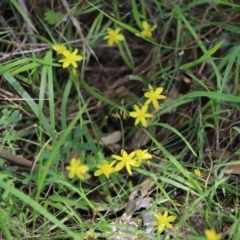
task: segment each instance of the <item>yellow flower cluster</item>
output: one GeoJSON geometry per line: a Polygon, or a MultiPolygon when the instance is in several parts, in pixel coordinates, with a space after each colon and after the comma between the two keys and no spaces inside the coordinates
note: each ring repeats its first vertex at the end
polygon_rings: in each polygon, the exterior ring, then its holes
{"type": "Polygon", "coordinates": [[[130,175],[132,175],[132,172],[131,167],[139,167],[144,160],[150,160],[153,156],[148,152],[147,148],[146,150],[138,149],[134,151],[129,154],[124,150],[122,148],[121,153],[121,155],[111,155],[114,160],[113,162],[109,163],[107,161],[103,161],[103,163],[97,166],[98,170],[95,171],[94,176],[99,176],[103,174],[104,174],[106,178],[109,178],[110,174],[119,171],[125,167],[130,175]],[[115,161],[120,161],[116,164],[115,168],[113,165],[117,162],[115,161]]]}
{"type": "MultiPolygon", "coordinates": [[[[143,150],[142,149],[138,149],[134,151],[129,154],[124,150],[122,148],[121,153],[121,155],[112,155],[113,161],[109,163],[108,161],[104,160],[103,161],[103,162],[96,167],[99,169],[94,172],[94,176],[101,176],[103,173],[108,180],[111,174],[119,171],[125,167],[131,176],[132,172],[131,167],[138,167],[141,165],[142,161],[147,160],[149,161],[152,157],[152,156],[148,151],[147,149],[143,150]],[[115,165],[117,166],[114,166],[117,161],[120,161],[115,165]]],[[[84,180],[88,177],[87,173],[89,169],[86,165],[82,164],[81,159],[72,158],[71,161],[70,166],[65,167],[68,172],[69,170],[68,177],[71,179],[77,176],[79,179],[84,180]]]]}
{"type": "Polygon", "coordinates": [[[65,45],[53,45],[52,48],[56,51],[58,55],[62,55],[62,60],[61,58],[58,62],[62,63],[63,64],[62,67],[65,68],[69,67],[71,65],[74,67],[72,68],[77,68],[77,61],[81,61],[83,58],[82,56],[77,54],[78,53],[78,49],[75,49],[73,52],[69,51],[65,45]]]}
{"type": "MultiPolygon", "coordinates": [[[[58,62],[62,63],[62,68],[68,68],[71,64],[73,68],[77,68],[77,62],[82,60],[83,58],[82,56],[77,54],[79,49],[75,49],[73,52],[69,51],[65,45],[52,45],[53,50],[57,52],[57,54],[62,56],[62,57],[58,62]]],[[[113,45],[125,40],[125,39],[124,35],[120,33],[121,29],[119,28],[113,29],[108,27],[106,37],[105,35],[104,40],[108,40],[107,41],[108,46],[113,46],[113,45]]],[[[154,31],[157,26],[156,25],[152,26],[150,26],[146,21],[142,21],[142,30],[139,35],[143,37],[151,37],[152,35],[152,31],[154,31]]]]}
{"type": "MultiPolygon", "coordinates": [[[[52,48],[56,51],[58,55],[62,55],[62,60],[61,58],[58,62],[63,63],[62,67],[65,68],[69,67],[72,64],[73,68],[77,68],[77,62],[82,60],[83,58],[82,56],[77,54],[79,49],[75,49],[73,52],[69,51],[65,45],[52,45],[52,48]]],[[[125,39],[124,35],[120,33],[121,29],[119,28],[113,29],[108,27],[106,36],[102,39],[107,40],[108,47],[109,46],[113,46],[113,45],[125,40],[125,39]]],[[[138,34],[142,37],[151,37],[152,35],[152,31],[156,30],[157,25],[152,26],[150,25],[145,21],[143,21],[142,24],[142,31],[138,34]]]]}
{"type": "Polygon", "coordinates": [[[153,116],[153,114],[147,113],[148,109],[150,103],[152,103],[155,109],[159,109],[160,108],[159,105],[158,100],[167,98],[166,97],[166,96],[160,94],[163,92],[163,88],[161,87],[159,87],[154,90],[152,86],[150,85],[148,85],[149,89],[149,92],[147,92],[143,95],[148,99],[146,101],[141,108],[139,106],[135,105],[134,104],[134,109],[135,111],[130,112],[129,115],[134,118],[136,118],[135,121],[135,125],[137,125],[140,123],[141,123],[143,127],[147,127],[147,122],[146,118],[152,118],[153,116]]]}
{"type": "MultiPolygon", "coordinates": [[[[116,28],[115,30],[111,28],[108,28],[107,30],[107,34],[104,38],[104,40],[108,40],[107,41],[108,46],[113,46],[114,44],[118,44],[120,42],[125,40],[125,39],[124,35],[120,33],[120,28],[116,28]]],[[[142,37],[150,37],[152,36],[152,32],[156,29],[157,25],[151,26],[145,21],[143,21],[142,24],[142,30],[139,35],[142,37]]]]}

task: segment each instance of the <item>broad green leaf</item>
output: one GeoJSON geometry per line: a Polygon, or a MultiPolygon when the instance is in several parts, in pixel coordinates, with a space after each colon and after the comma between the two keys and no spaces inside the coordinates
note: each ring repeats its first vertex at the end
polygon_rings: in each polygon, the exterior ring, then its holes
{"type": "Polygon", "coordinates": [[[40,64],[36,62],[31,62],[33,63],[30,63],[21,67],[20,67],[15,70],[10,72],[10,74],[15,75],[20,73],[25,72],[29,70],[35,69],[40,66],[40,64]]]}
{"type": "Polygon", "coordinates": [[[0,64],[0,73],[1,75],[7,72],[14,71],[12,70],[17,69],[23,65],[27,65],[31,60],[31,58],[25,58],[16,60],[15,59],[11,61],[6,61],[6,63],[2,64],[0,64]]]}

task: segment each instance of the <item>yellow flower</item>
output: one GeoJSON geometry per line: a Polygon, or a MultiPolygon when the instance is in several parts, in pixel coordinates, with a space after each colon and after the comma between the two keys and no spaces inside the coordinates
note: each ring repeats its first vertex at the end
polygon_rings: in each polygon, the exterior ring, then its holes
{"type": "Polygon", "coordinates": [[[121,153],[122,156],[114,155],[112,155],[113,158],[120,161],[121,162],[117,164],[115,168],[115,171],[119,171],[123,168],[126,167],[127,171],[128,171],[129,175],[132,175],[131,166],[138,167],[139,167],[139,163],[138,163],[135,158],[134,160],[135,152],[132,152],[129,154],[124,150],[122,148],[121,153]]]}
{"type": "Polygon", "coordinates": [[[47,143],[46,148],[48,151],[52,151],[53,149],[52,145],[48,144],[47,143]]]}
{"type": "Polygon", "coordinates": [[[63,52],[67,50],[67,47],[64,45],[52,45],[52,47],[57,53],[58,54],[63,54],[63,52]]]}
{"type": "Polygon", "coordinates": [[[94,172],[94,176],[98,176],[102,174],[104,174],[107,179],[109,179],[110,174],[114,172],[115,172],[115,170],[113,166],[115,162],[116,161],[111,162],[110,164],[106,161],[102,161],[104,162],[96,167],[99,168],[99,169],[94,172]]]}
{"type": "Polygon", "coordinates": [[[139,149],[134,151],[135,153],[136,159],[138,160],[139,164],[144,160],[148,160],[152,158],[152,155],[146,151],[148,151],[148,149],[143,150],[139,149]]]}
{"type": "Polygon", "coordinates": [[[214,231],[216,230],[211,230],[213,229],[209,230],[205,230],[205,233],[207,240],[220,240],[221,238],[221,234],[218,234],[214,231]]]}
{"type": "Polygon", "coordinates": [[[104,40],[108,40],[108,44],[109,46],[113,46],[114,42],[115,43],[117,44],[120,41],[124,41],[125,39],[125,38],[122,34],[118,33],[120,32],[120,28],[116,28],[115,30],[111,28],[108,28],[107,30],[107,34],[104,38],[104,40]]]}
{"type": "Polygon", "coordinates": [[[85,234],[83,238],[84,240],[95,239],[96,239],[96,234],[93,229],[89,229],[91,230],[88,230],[85,234]]]}
{"type": "Polygon", "coordinates": [[[147,127],[147,123],[146,118],[150,118],[154,116],[153,115],[148,113],[146,113],[148,109],[148,105],[146,103],[141,109],[136,105],[134,105],[134,107],[135,111],[130,112],[129,115],[134,118],[136,118],[135,122],[135,126],[136,125],[141,122],[141,124],[144,126],[142,127],[147,127]]]}
{"type": "Polygon", "coordinates": [[[154,226],[158,226],[158,232],[161,233],[164,231],[165,227],[170,229],[174,227],[169,223],[172,222],[178,217],[174,216],[168,216],[168,211],[165,211],[163,215],[158,213],[154,213],[154,217],[155,216],[157,221],[152,223],[154,226]]]}
{"type": "Polygon", "coordinates": [[[151,26],[145,21],[143,21],[142,24],[143,31],[139,34],[143,37],[151,37],[152,35],[152,31],[154,31],[156,29],[157,25],[151,26]]]}
{"type": "Polygon", "coordinates": [[[74,177],[76,174],[78,178],[82,180],[85,180],[87,177],[88,166],[81,164],[81,160],[80,158],[76,159],[77,158],[72,158],[71,161],[70,166],[67,166],[66,169],[67,170],[69,171],[68,176],[70,179],[74,178],[74,177]]]}
{"type": "Polygon", "coordinates": [[[66,50],[61,54],[66,58],[64,58],[62,59],[57,62],[62,62],[63,64],[63,68],[65,68],[69,67],[70,63],[74,68],[77,68],[77,63],[75,62],[80,61],[84,58],[80,55],[77,55],[78,49],[75,49],[74,52],[71,53],[70,51],[66,50]]]}
{"type": "Polygon", "coordinates": [[[194,169],[194,174],[199,177],[203,176],[202,175],[200,170],[198,169],[194,169]]]}
{"type": "Polygon", "coordinates": [[[165,99],[166,97],[166,96],[160,94],[163,92],[163,88],[161,87],[158,88],[154,91],[152,86],[150,85],[148,85],[149,89],[149,92],[146,92],[144,95],[144,96],[149,99],[144,103],[147,104],[148,104],[152,102],[152,103],[155,108],[155,109],[159,109],[159,105],[157,100],[161,99],[165,99]]]}

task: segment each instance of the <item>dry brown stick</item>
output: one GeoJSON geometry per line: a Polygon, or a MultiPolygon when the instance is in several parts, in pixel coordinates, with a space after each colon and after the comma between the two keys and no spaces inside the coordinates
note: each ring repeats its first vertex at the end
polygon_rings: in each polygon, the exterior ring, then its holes
{"type": "Polygon", "coordinates": [[[4,159],[13,164],[15,164],[19,166],[30,168],[32,168],[33,164],[33,162],[24,158],[8,153],[4,151],[1,151],[0,149],[0,157],[4,159]]]}

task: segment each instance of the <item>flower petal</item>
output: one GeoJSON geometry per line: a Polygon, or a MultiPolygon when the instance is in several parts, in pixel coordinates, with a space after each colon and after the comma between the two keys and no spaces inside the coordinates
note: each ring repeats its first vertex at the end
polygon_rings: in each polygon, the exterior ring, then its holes
{"type": "Polygon", "coordinates": [[[149,30],[150,28],[149,29],[149,24],[145,21],[143,21],[142,24],[143,29],[145,30],[149,30]]]}
{"type": "Polygon", "coordinates": [[[124,162],[121,162],[117,164],[115,168],[115,171],[120,171],[124,166],[125,165],[124,162]]]}
{"type": "Polygon", "coordinates": [[[72,52],[72,55],[77,55],[78,49],[77,48],[73,51],[75,52],[72,52]]]}
{"type": "Polygon", "coordinates": [[[152,118],[153,116],[153,114],[147,113],[145,113],[144,118],[152,118]]]}
{"type": "Polygon", "coordinates": [[[74,61],[71,63],[74,68],[77,68],[78,66],[76,62],[74,61]]]}
{"type": "Polygon", "coordinates": [[[135,126],[138,125],[140,123],[140,119],[138,118],[137,117],[134,124],[135,126]]]}
{"type": "Polygon", "coordinates": [[[108,41],[108,45],[111,46],[113,46],[114,42],[112,39],[109,39],[108,41]]]}
{"type": "Polygon", "coordinates": [[[148,84],[148,87],[150,91],[153,91],[153,89],[152,85],[148,84]]]}
{"type": "Polygon", "coordinates": [[[118,36],[116,37],[117,41],[124,41],[125,39],[125,38],[122,34],[118,34],[120,35],[116,35],[118,36]]]}
{"type": "Polygon", "coordinates": [[[157,95],[161,94],[163,91],[163,87],[160,87],[156,89],[155,92],[157,95]]]}
{"type": "Polygon", "coordinates": [[[70,179],[74,178],[75,174],[75,172],[70,171],[68,175],[69,179],[70,179]]]}
{"type": "Polygon", "coordinates": [[[169,216],[168,218],[167,216],[167,221],[170,222],[175,221],[177,217],[175,216],[169,216]]]}
{"type": "Polygon", "coordinates": [[[56,45],[52,45],[53,51],[54,49],[57,53],[58,49],[58,46],[56,45]]]}
{"type": "Polygon", "coordinates": [[[86,165],[80,165],[77,170],[78,171],[83,172],[87,172],[89,169],[90,168],[86,165]]]}
{"type": "Polygon", "coordinates": [[[65,62],[67,61],[63,62],[63,68],[65,68],[69,67],[70,63],[71,62],[65,62]]]}
{"type": "Polygon", "coordinates": [[[126,168],[130,176],[131,175],[132,175],[131,167],[130,164],[126,164],[126,168]]]}
{"type": "Polygon", "coordinates": [[[84,58],[80,55],[76,55],[78,56],[75,56],[74,60],[76,61],[80,61],[84,58]]]}
{"type": "Polygon", "coordinates": [[[164,231],[165,225],[164,224],[160,224],[158,227],[158,231],[160,234],[164,231]]]}
{"type": "Polygon", "coordinates": [[[103,173],[102,169],[99,169],[94,172],[94,176],[100,176],[102,173],[103,175],[103,173]]]}
{"type": "Polygon", "coordinates": [[[159,104],[157,100],[155,98],[152,102],[155,109],[159,109],[159,104]]]}
{"type": "Polygon", "coordinates": [[[145,113],[145,111],[146,113],[148,109],[148,105],[143,105],[142,109],[140,110],[145,113]]]}
{"type": "Polygon", "coordinates": [[[129,112],[129,116],[133,117],[134,118],[138,116],[138,113],[136,112],[129,112]]]}
{"type": "Polygon", "coordinates": [[[116,28],[114,32],[115,32],[116,36],[120,31],[121,29],[120,28],[116,28]]]}
{"type": "Polygon", "coordinates": [[[65,51],[61,54],[65,57],[69,56],[69,55],[72,53],[68,50],[65,51]]]}
{"type": "Polygon", "coordinates": [[[136,112],[140,112],[140,107],[139,109],[138,104],[137,106],[135,103],[134,108],[136,112]]]}
{"type": "Polygon", "coordinates": [[[121,161],[122,159],[122,157],[118,155],[112,155],[113,158],[121,161]]]}
{"type": "Polygon", "coordinates": [[[73,166],[69,166],[65,167],[66,170],[71,171],[72,167],[73,166]]]}
{"type": "Polygon", "coordinates": [[[166,222],[168,223],[165,223],[166,228],[168,228],[172,229],[173,227],[170,223],[166,222]]]}
{"type": "Polygon", "coordinates": [[[147,122],[145,118],[142,118],[141,121],[141,123],[143,127],[147,127],[147,122]]]}
{"type": "MultiPolygon", "coordinates": [[[[146,101],[144,105],[147,105],[151,103],[151,99],[150,99],[146,100],[146,101]]],[[[145,93],[144,97],[145,96],[147,98],[151,97],[148,95],[145,95],[148,93],[145,93]]]]}
{"type": "Polygon", "coordinates": [[[102,39],[107,40],[109,39],[109,35],[107,35],[102,39]]]}

